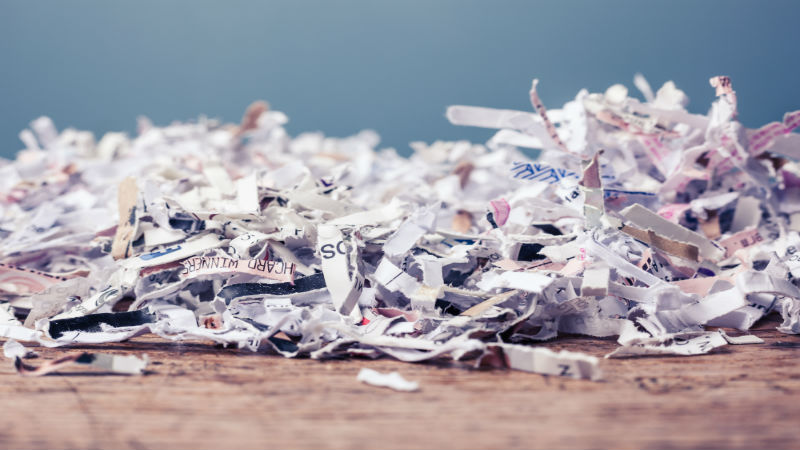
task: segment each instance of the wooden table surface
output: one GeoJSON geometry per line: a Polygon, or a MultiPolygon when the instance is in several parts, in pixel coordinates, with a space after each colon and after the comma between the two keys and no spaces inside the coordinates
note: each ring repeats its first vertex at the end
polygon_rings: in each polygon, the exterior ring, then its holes
{"type": "MultiPolygon", "coordinates": [[[[27,378],[17,375],[8,359],[0,368],[3,416],[0,426],[0,448],[228,448],[391,448],[659,448],[800,448],[797,425],[800,412],[800,338],[775,332],[777,321],[771,318],[752,330],[767,343],[724,347],[708,355],[689,357],[655,357],[602,361],[605,382],[592,382],[513,371],[468,369],[462,366],[402,363],[386,359],[374,360],[320,361],[280,357],[221,348],[205,343],[175,343],[155,337],[141,337],[125,343],[55,349],[35,348],[42,356],[31,364],[87,349],[122,354],[149,354],[151,374],[143,376],[114,376],[82,372],[27,378]],[[420,381],[421,392],[402,393],[358,383],[355,376],[362,366],[382,371],[399,371],[406,379],[420,381]]],[[[577,350],[600,356],[617,347],[614,341],[570,336],[545,344],[552,349],[577,350]]]]}

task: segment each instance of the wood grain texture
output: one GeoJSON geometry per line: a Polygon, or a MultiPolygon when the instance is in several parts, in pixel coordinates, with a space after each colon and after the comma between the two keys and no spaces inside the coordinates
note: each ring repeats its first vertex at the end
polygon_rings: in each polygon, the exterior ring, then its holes
{"type": "MultiPolygon", "coordinates": [[[[800,409],[800,338],[775,332],[776,321],[771,318],[752,332],[766,340],[766,344],[723,347],[708,355],[691,357],[657,357],[603,361],[605,382],[580,381],[514,371],[471,370],[457,365],[399,363],[391,360],[320,361],[280,357],[228,349],[202,343],[175,343],[155,337],[141,337],[126,343],[56,349],[36,348],[42,361],[82,350],[150,355],[152,374],[134,377],[101,375],[83,372],[33,378],[19,377],[7,359],[0,369],[3,415],[0,425],[0,448],[178,448],[326,448],[339,449],[386,448],[659,448],[800,448],[795,425],[800,409]],[[356,375],[362,366],[382,371],[396,371],[422,385],[419,393],[401,393],[357,383],[356,375]]],[[[545,345],[553,349],[577,350],[600,356],[617,347],[614,341],[569,336],[545,345]]]]}

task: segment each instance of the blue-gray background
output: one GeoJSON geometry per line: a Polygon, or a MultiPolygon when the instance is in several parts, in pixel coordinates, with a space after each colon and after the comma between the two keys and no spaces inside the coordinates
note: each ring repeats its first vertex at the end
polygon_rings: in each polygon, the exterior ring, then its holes
{"type": "Polygon", "coordinates": [[[303,1],[279,2],[208,1],[0,1],[0,155],[10,156],[22,147],[17,133],[36,117],[49,114],[60,129],[69,126],[101,133],[111,130],[134,131],[136,116],[145,114],[158,124],[195,118],[201,114],[237,122],[250,101],[264,99],[290,116],[289,132],[321,130],[336,137],[351,134],[365,127],[377,130],[383,138],[382,144],[408,154],[408,141],[465,138],[483,142],[491,132],[451,126],[444,117],[445,107],[454,103],[530,110],[527,93],[532,77],[541,78],[540,91],[544,104],[555,108],[572,98],[582,87],[598,92],[619,81],[632,88],[632,74],[642,71],[655,89],[671,78],[691,97],[691,111],[705,113],[714,95],[707,78],[719,74],[731,75],[739,100],[741,120],[751,128],[780,118],[785,111],[800,108],[800,34],[798,1],[490,1],[430,0],[394,2],[372,1],[303,1]]]}

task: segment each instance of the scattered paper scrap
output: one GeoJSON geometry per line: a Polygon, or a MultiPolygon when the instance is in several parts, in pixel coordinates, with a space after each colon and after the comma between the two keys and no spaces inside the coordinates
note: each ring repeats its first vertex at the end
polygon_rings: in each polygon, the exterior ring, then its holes
{"type": "Polygon", "coordinates": [[[14,360],[18,358],[32,358],[37,356],[36,352],[33,351],[25,347],[20,343],[12,339],[8,339],[3,346],[3,353],[6,358],[14,360]]]}
{"type": "Polygon", "coordinates": [[[386,387],[398,391],[408,392],[419,391],[419,383],[405,380],[398,372],[383,373],[367,368],[362,368],[357,375],[357,380],[367,384],[379,387],[386,387]]]}
{"type": "Polygon", "coordinates": [[[24,363],[21,358],[17,357],[15,361],[15,366],[19,374],[25,376],[41,376],[56,372],[63,368],[75,365],[85,366],[99,371],[117,374],[132,375],[139,375],[143,373],[149,361],[146,354],[142,359],[131,355],[127,356],[83,352],[62,357],[55,360],[48,361],[36,367],[24,363]]]}

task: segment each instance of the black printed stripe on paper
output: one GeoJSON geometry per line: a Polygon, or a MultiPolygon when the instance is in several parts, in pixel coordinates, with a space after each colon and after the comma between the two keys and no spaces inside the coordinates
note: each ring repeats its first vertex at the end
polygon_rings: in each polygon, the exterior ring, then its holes
{"type": "Polygon", "coordinates": [[[322,272],[308,276],[295,279],[294,284],[289,282],[268,284],[264,283],[243,283],[235,284],[223,287],[217,295],[228,303],[235,298],[240,297],[258,295],[271,295],[280,296],[307,292],[324,288],[326,285],[322,272]]]}

